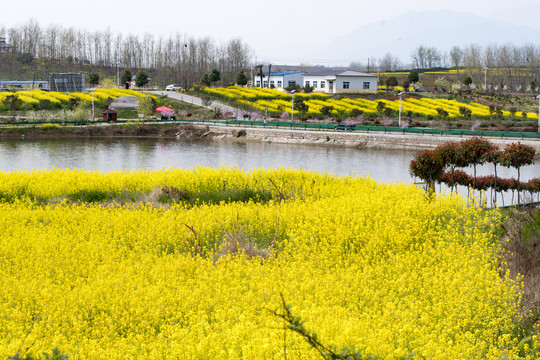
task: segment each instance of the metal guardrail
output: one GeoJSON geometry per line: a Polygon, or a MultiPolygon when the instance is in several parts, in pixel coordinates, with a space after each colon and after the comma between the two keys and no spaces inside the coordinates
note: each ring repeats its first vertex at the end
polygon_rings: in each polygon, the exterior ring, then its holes
{"type": "Polygon", "coordinates": [[[377,126],[358,126],[354,129],[340,130],[336,130],[336,124],[300,123],[272,121],[228,120],[176,120],[176,122],[184,122],[231,126],[269,127],[305,130],[324,130],[343,131],[351,133],[358,132],[377,132],[403,134],[407,134],[438,135],[443,136],[447,135],[458,136],[479,136],[505,138],[516,138],[536,140],[540,140],[540,133],[524,132],[481,131],[465,130],[422,128],[405,128],[377,126]]]}
{"type": "Polygon", "coordinates": [[[341,131],[349,133],[362,132],[374,132],[388,134],[415,134],[428,135],[451,136],[477,136],[501,138],[506,138],[534,140],[540,140],[540,133],[521,132],[485,131],[447,129],[421,128],[406,128],[379,126],[357,126],[353,129],[341,130],[337,130],[335,124],[328,124],[297,122],[271,121],[241,120],[197,120],[193,119],[171,120],[130,120],[120,119],[113,122],[100,120],[92,122],[82,122],[68,121],[60,123],[52,122],[35,122],[27,121],[14,123],[12,122],[0,122],[0,126],[33,126],[47,124],[53,124],[73,126],[89,126],[101,124],[119,124],[138,123],[149,124],[172,123],[184,123],[223,126],[231,126],[242,127],[240,126],[286,129],[330,131],[341,131]]]}

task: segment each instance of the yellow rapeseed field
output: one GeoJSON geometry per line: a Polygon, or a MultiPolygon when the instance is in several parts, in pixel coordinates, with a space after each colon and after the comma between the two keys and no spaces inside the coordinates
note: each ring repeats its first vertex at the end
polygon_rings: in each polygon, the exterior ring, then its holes
{"type": "MultiPolygon", "coordinates": [[[[261,111],[283,112],[292,113],[292,96],[288,93],[276,89],[244,88],[237,86],[232,86],[225,88],[204,88],[204,92],[236,101],[241,104],[247,105],[261,111]]],[[[383,102],[389,108],[399,112],[400,100],[378,100],[342,98],[338,99],[329,98],[329,94],[319,93],[305,94],[296,92],[295,97],[302,97],[308,106],[307,114],[320,116],[322,107],[332,107],[330,114],[337,115],[341,112],[346,113],[351,113],[353,109],[361,110],[365,114],[377,115],[377,102],[383,102]]],[[[427,116],[438,116],[437,109],[442,109],[448,112],[448,118],[455,119],[462,117],[459,111],[460,106],[470,110],[473,117],[479,117],[490,118],[489,107],[476,103],[463,103],[456,100],[421,98],[412,97],[401,101],[402,111],[427,116]]],[[[530,112],[525,114],[527,119],[538,119],[538,113],[530,112]]],[[[503,110],[502,116],[511,117],[511,112],[503,110]]],[[[394,91],[403,91],[403,87],[395,87],[394,91]]],[[[294,115],[299,115],[296,109],[294,115]]]]}
{"type": "Polygon", "coordinates": [[[71,359],[315,359],[321,356],[296,334],[284,331],[284,323],[271,312],[281,305],[280,293],[309,329],[316,331],[323,342],[332,346],[349,346],[390,359],[411,355],[412,359],[536,359],[539,343],[534,339],[521,339],[515,332],[519,315],[518,302],[521,288],[519,281],[509,280],[504,264],[500,265],[500,247],[493,232],[501,217],[498,211],[484,212],[451,195],[429,200],[413,185],[378,183],[369,178],[331,176],[287,169],[245,171],[228,168],[196,168],[102,173],[56,169],[28,172],[0,173],[0,305],[0,356],[38,356],[57,347],[71,359]],[[244,188],[272,191],[273,200],[227,201],[192,204],[179,203],[157,204],[156,191],[165,187],[182,191],[219,191],[244,188]],[[75,193],[98,190],[114,194],[142,194],[137,202],[69,202],[65,199],[75,193]]]}
{"type": "MultiPolygon", "coordinates": [[[[2,102],[7,96],[16,95],[22,102],[19,109],[23,109],[32,108],[32,106],[38,106],[40,100],[48,100],[54,105],[67,104],[70,99],[78,99],[90,104],[92,100],[92,92],[84,93],[72,93],[48,92],[35,89],[37,90],[19,91],[14,93],[8,92],[0,92],[0,110],[6,110],[6,109],[2,102]]],[[[125,89],[97,89],[93,94],[95,101],[101,101],[111,97],[113,99],[124,96],[136,96],[137,98],[150,97],[157,98],[153,95],[144,94],[137,91],[125,89]]]]}

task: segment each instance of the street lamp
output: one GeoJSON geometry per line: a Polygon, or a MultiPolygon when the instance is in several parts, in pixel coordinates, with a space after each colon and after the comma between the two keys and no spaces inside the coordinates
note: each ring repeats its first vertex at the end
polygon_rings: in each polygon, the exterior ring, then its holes
{"type": "Polygon", "coordinates": [[[399,98],[399,110],[398,125],[401,129],[401,118],[402,106],[401,104],[402,100],[402,96],[404,93],[405,92],[401,92],[398,94],[399,98]]]}
{"type": "Polygon", "coordinates": [[[92,93],[92,122],[96,121],[95,120],[95,115],[94,98],[94,94],[95,88],[93,88],[91,89],[92,93]]]}
{"type": "Polygon", "coordinates": [[[539,112],[538,127],[538,131],[540,134],[540,95],[539,95],[535,98],[539,100],[539,112]]]}
{"type": "Polygon", "coordinates": [[[295,90],[293,90],[291,91],[292,97],[292,108],[291,117],[291,121],[294,122],[294,102],[295,90]]]}
{"type": "Polygon", "coordinates": [[[484,68],[485,72],[484,87],[484,88],[486,95],[487,93],[487,71],[489,70],[488,67],[486,67],[484,68]]]}

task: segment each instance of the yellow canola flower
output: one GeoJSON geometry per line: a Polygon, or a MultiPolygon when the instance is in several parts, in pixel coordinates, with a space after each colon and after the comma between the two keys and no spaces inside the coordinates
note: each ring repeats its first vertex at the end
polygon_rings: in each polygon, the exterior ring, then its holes
{"type": "Polygon", "coordinates": [[[538,348],[521,349],[513,339],[520,287],[499,264],[501,248],[492,238],[501,213],[470,207],[456,195],[429,199],[413,185],[377,183],[369,178],[332,176],[285,169],[244,171],[232,168],[195,168],[114,172],[88,172],[80,170],[57,169],[0,173],[0,219],[3,225],[0,234],[0,357],[14,356],[24,339],[23,356],[37,356],[56,347],[74,359],[197,359],[277,359],[290,358],[317,359],[321,356],[296,334],[283,332],[283,323],[270,312],[279,307],[281,293],[294,311],[325,344],[360,348],[389,360],[415,353],[412,359],[518,359],[520,355],[535,358],[538,348]],[[189,191],[216,191],[241,188],[272,191],[275,199],[265,202],[255,201],[211,203],[189,206],[179,203],[163,207],[146,201],[136,205],[76,204],[60,200],[65,194],[93,190],[150,193],[163,185],[189,191]]]}
{"type": "MultiPolygon", "coordinates": [[[[290,106],[284,106],[291,103],[291,94],[276,89],[258,88],[249,89],[236,86],[224,88],[206,88],[202,90],[207,93],[224,96],[228,99],[233,100],[261,111],[268,110],[273,112],[286,111],[290,113],[290,106]]],[[[319,115],[323,107],[333,107],[332,114],[343,113],[349,113],[356,108],[366,114],[377,114],[377,102],[384,102],[389,109],[399,111],[399,100],[372,100],[356,98],[355,99],[343,98],[338,99],[330,98],[328,94],[320,93],[305,94],[296,92],[295,97],[303,99],[309,107],[308,114],[319,115]]],[[[402,111],[409,111],[426,116],[438,116],[438,109],[442,109],[448,112],[448,118],[458,118],[462,116],[459,111],[460,106],[470,109],[473,116],[481,116],[486,117],[490,116],[488,107],[477,103],[462,103],[455,100],[423,98],[418,99],[411,97],[402,101],[402,111]]],[[[538,118],[536,113],[528,113],[526,118],[538,118]]],[[[510,116],[510,112],[503,110],[503,115],[510,116]]],[[[395,87],[399,91],[404,89],[401,87],[395,87]]]]}

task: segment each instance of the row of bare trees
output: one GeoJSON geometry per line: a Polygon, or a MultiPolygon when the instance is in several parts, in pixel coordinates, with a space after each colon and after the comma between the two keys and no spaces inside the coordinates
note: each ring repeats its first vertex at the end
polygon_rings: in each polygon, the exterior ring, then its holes
{"type": "Polygon", "coordinates": [[[462,47],[453,46],[447,54],[433,47],[418,47],[411,56],[415,68],[426,69],[436,67],[448,67],[455,69],[464,70],[463,74],[469,75],[478,89],[485,90],[483,85],[487,85],[487,92],[533,92],[537,91],[540,74],[540,46],[531,44],[519,46],[511,44],[498,45],[494,44],[484,47],[474,44],[462,47]]]}
{"type": "Polygon", "coordinates": [[[528,45],[518,46],[510,44],[503,45],[491,45],[484,48],[477,45],[471,45],[464,48],[454,47],[450,52],[450,56],[452,63],[452,67],[460,69],[465,69],[475,84],[479,85],[486,81],[489,91],[529,92],[533,92],[537,91],[538,85],[538,78],[540,75],[540,48],[536,45],[528,45]]]}
{"type": "Polygon", "coordinates": [[[175,33],[166,38],[147,33],[142,36],[130,34],[126,35],[113,33],[109,30],[91,32],[53,25],[43,27],[33,19],[24,24],[8,28],[0,26],[0,36],[8,37],[8,42],[13,45],[16,53],[29,55],[35,58],[46,58],[102,66],[136,69],[154,69],[168,72],[171,77],[168,81],[181,83],[193,83],[199,81],[203,74],[214,68],[220,69],[224,81],[232,81],[239,71],[250,67],[251,51],[249,46],[239,39],[234,39],[222,44],[218,44],[208,37],[197,39],[187,35],[175,33]]]}
{"type": "MultiPolygon", "coordinates": [[[[485,47],[475,44],[465,46],[454,46],[447,53],[434,47],[426,46],[419,46],[411,54],[411,68],[424,70],[442,68],[449,68],[463,71],[459,73],[462,77],[470,76],[474,85],[481,91],[485,91],[484,86],[487,86],[487,92],[516,92],[520,93],[537,92],[540,84],[540,46],[531,44],[519,46],[511,44],[498,45],[494,44],[485,47]]],[[[378,60],[377,68],[383,72],[400,70],[404,68],[398,57],[391,53],[387,53],[378,60]]]]}

